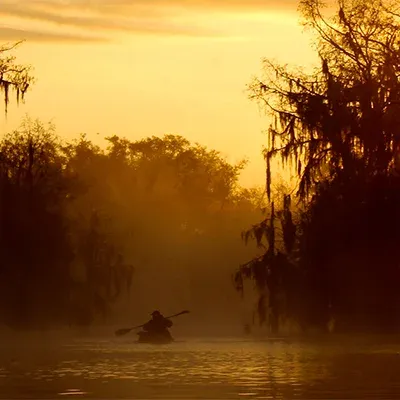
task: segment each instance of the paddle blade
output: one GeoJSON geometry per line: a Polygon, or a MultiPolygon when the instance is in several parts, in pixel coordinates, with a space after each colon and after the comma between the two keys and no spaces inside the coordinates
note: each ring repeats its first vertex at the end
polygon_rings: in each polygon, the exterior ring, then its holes
{"type": "Polygon", "coordinates": [[[128,333],[133,329],[131,328],[121,328],[123,329],[118,329],[115,333],[116,336],[120,336],[124,335],[128,333]]]}

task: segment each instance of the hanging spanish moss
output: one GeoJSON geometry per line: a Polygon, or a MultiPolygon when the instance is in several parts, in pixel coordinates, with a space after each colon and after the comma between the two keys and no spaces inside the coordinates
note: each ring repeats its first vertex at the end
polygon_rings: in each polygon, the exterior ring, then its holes
{"type": "MultiPolygon", "coordinates": [[[[264,154],[266,162],[266,191],[271,203],[269,219],[253,226],[244,236],[245,241],[251,238],[264,246],[264,254],[239,267],[237,289],[242,291],[244,278],[254,280],[260,294],[260,301],[268,304],[268,315],[275,315],[275,330],[279,317],[291,315],[303,324],[314,324],[324,327],[333,314],[342,318],[339,327],[360,325],[400,327],[400,297],[392,282],[397,281],[397,251],[394,244],[400,235],[393,227],[400,223],[399,194],[400,105],[400,43],[397,38],[400,27],[400,12],[394,3],[382,0],[337,0],[336,15],[327,15],[325,7],[319,0],[303,0],[300,5],[304,26],[314,32],[320,64],[311,72],[280,65],[269,60],[263,61],[263,74],[249,85],[250,97],[263,105],[272,121],[264,154]],[[284,200],[279,210],[275,210],[276,200],[271,190],[274,184],[273,161],[278,156],[283,164],[298,181],[296,205],[292,204],[290,196],[280,193],[284,200]],[[280,225],[273,223],[276,215],[280,225]],[[295,293],[298,301],[292,301],[295,293]]],[[[265,313],[265,308],[258,306],[259,312],[265,313]]],[[[261,314],[260,320],[269,320],[261,314]]]]}
{"type": "Polygon", "coordinates": [[[338,15],[329,19],[323,15],[324,9],[318,0],[303,0],[301,6],[305,26],[316,32],[316,42],[322,66],[310,74],[265,60],[262,77],[253,81],[249,88],[251,97],[264,105],[274,121],[269,130],[268,147],[265,152],[267,167],[267,192],[270,196],[271,174],[271,159],[280,154],[284,166],[294,162],[300,181],[297,193],[304,199],[319,180],[337,175],[341,169],[364,171],[368,174],[384,173],[392,168],[400,137],[399,129],[400,123],[399,103],[400,99],[400,70],[399,66],[400,42],[395,40],[400,24],[400,14],[386,7],[382,1],[374,0],[369,2],[355,1],[338,1],[338,15]]]}
{"type": "Polygon", "coordinates": [[[16,57],[9,54],[22,42],[18,42],[12,45],[0,47],[0,89],[3,93],[4,99],[5,115],[7,116],[9,101],[10,103],[10,90],[15,90],[17,105],[24,100],[24,96],[30,85],[34,80],[32,75],[31,77],[31,67],[27,65],[20,65],[16,63],[16,57]]]}

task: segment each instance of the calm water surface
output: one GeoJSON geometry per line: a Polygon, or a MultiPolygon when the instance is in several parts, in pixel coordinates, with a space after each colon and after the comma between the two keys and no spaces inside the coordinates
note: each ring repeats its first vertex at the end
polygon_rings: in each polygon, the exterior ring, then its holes
{"type": "Polygon", "coordinates": [[[400,399],[400,342],[394,343],[372,340],[324,340],[318,344],[311,340],[303,341],[273,340],[264,341],[236,340],[189,340],[164,346],[138,345],[126,339],[93,340],[67,340],[55,342],[46,339],[46,344],[29,343],[25,341],[1,342],[0,347],[0,399],[29,398],[33,399],[64,398],[133,399],[367,399],[400,399]]]}

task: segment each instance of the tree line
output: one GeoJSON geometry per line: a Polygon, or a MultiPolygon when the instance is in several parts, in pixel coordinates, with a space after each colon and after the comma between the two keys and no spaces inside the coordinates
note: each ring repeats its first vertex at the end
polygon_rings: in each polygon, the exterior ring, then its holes
{"type": "MultiPolygon", "coordinates": [[[[188,141],[180,136],[169,135],[132,141],[115,136],[107,138],[107,147],[103,149],[94,144],[83,135],[78,140],[64,141],[56,133],[55,127],[27,117],[18,129],[2,137],[0,147],[0,322],[14,328],[46,327],[57,325],[90,325],[110,315],[117,300],[128,294],[137,273],[149,269],[148,280],[157,280],[164,285],[179,278],[188,270],[197,281],[215,279],[222,264],[214,265],[213,259],[225,254],[235,240],[238,232],[256,216],[261,193],[257,190],[242,189],[238,183],[238,177],[245,163],[229,164],[219,153],[188,141]]],[[[171,298],[175,296],[173,288],[166,288],[171,298]]],[[[149,290],[148,297],[155,296],[154,291],[149,290]]],[[[196,282],[191,290],[196,295],[196,282]]]]}

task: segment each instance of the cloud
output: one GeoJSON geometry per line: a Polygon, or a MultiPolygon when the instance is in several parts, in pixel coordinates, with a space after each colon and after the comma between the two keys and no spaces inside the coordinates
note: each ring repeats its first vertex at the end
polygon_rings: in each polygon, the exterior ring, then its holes
{"type": "MultiPolygon", "coordinates": [[[[194,25],[183,17],[187,12],[208,11],[243,12],[260,12],[275,9],[286,9],[295,4],[295,0],[282,0],[278,1],[268,0],[74,0],[70,1],[60,0],[2,0],[0,7],[0,16],[5,17],[40,23],[45,23],[60,27],[103,32],[108,31],[147,34],[219,37],[224,35],[217,30],[194,25]]],[[[31,36],[31,40],[54,40],[57,35],[61,38],[67,36],[63,34],[49,34],[49,39],[46,38],[47,33],[41,32],[31,36]]],[[[87,34],[80,36],[71,36],[83,41],[87,34]]],[[[93,40],[90,36],[88,40],[93,40]]]]}
{"type": "Polygon", "coordinates": [[[95,42],[107,40],[105,38],[99,37],[95,37],[80,35],[73,35],[57,33],[52,33],[40,31],[18,29],[14,28],[4,27],[0,27],[0,41],[16,41],[25,40],[36,41],[59,42],[95,42]]]}
{"type": "Polygon", "coordinates": [[[121,15],[118,19],[108,18],[101,16],[75,16],[63,14],[59,14],[38,8],[32,7],[33,2],[30,7],[16,4],[0,4],[0,15],[43,22],[49,22],[54,24],[84,29],[104,31],[122,31],[134,33],[179,35],[190,36],[222,36],[219,32],[209,29],[203,29],[199,27],[174,25],[163,18],[152,19],[136,17],[124,18],[121,15]]]}
{"type": "Polygon", "coordinates": [[[57,0],[21,0],[17,2],[16,0],[9,0],[9,4],[17,4],[25,6],[29,5],[57,10],[82,10],[116,14],[126,14],[127,11],[134,12],[156,13],[161,8],[167,9],[176,8],[180,8],[190,10],[219,10],[237,12],[258,12],[274,10],[295,10],[298,4],[298,0],[73,0],[69,1],[57,0]]]}

